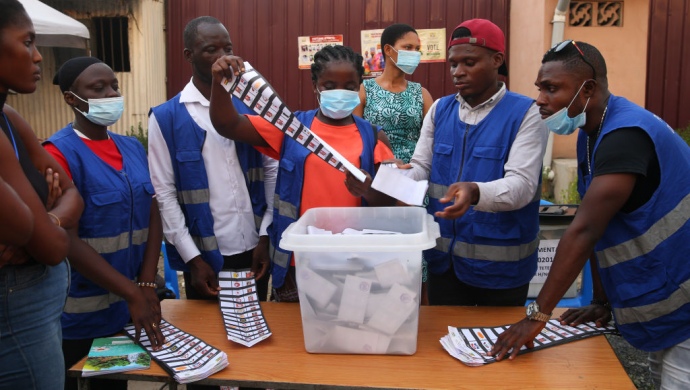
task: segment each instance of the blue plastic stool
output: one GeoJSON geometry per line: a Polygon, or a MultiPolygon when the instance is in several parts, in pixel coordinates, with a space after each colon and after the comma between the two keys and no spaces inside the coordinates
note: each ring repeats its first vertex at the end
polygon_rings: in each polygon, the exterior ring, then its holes
{"type": "Polygon", "coordinates": [[[165,286],[169,289],[174,292],[177,299],[181,298],[180,297],[178,279],[177,272],[170,267],[169,263],[166,249],[165,242],[163,242],[161,248],[164,260],[164,272],[165,286]]]}

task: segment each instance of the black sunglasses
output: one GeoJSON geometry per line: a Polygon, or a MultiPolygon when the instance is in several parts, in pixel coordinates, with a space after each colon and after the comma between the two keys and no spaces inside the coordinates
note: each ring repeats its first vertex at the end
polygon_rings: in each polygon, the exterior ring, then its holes
{"type": "Polygon", "coordinates": [[[583,61],[588,65],[589,65],[593,72],[593,79],[596,80],[596,72],[594,66],[588,61],[583,52],[579,47],[574,40],[567,40],[558,44],[551,49],[554,53],[558,52],[562,50],[570,44],[572,44],[576,49],[580,55],[583,61]]]}

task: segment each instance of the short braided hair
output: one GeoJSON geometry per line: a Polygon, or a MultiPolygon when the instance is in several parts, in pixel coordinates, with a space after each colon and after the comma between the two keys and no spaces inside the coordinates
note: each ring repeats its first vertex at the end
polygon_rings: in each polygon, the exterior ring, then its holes
{"type": "Polygon", "coordinates": [[[347,46],[337,45],[330,45],[324,47],[314,55],[314,61],[311,66],[312,81],[317,82],[318,78],[329,62],[343,61],[344,62],[351,62],[357,71],[359,76],[360,83],[362,82],[364,73],[363,60],[362,55],[353,51],[353,49],[347,46]]]}

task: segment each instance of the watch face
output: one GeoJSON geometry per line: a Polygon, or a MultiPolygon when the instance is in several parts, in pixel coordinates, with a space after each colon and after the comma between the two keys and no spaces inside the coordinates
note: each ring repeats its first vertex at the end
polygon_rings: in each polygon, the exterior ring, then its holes
{"type": "Polygon", "coordinates": [[[534,314],[536,310],[534,302],[533,302],[529,304],[526,309],[526,314],[528,317],[532,317],[534,314]]]}

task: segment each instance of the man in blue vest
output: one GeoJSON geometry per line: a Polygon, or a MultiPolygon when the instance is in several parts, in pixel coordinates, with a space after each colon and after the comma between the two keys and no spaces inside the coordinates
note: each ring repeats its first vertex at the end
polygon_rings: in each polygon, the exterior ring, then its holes
{"type": "Polygon", "coordinates": [[[548,127],[559,134],[568,134],[580,127],[577,147],[578,163],[578,187],[582,200],[575,217],[561,239],[548,277],[536,301],[528,307],[528,316],[500,336],[492,352],[498,359],[508,356],[512,360],[523,345],[532,346],[534,338],[588,258],[596,259],[594,299],[591,306],[566,312],[560,319],[564,324],[576,324],[594,320],[600,325],[610,320],[611,309],[620,333],[635,347],[650,352],[650,368],[657,387],[672,389],[690,388],[690,269],[687,258],[690,240],[690,148],[666,123],[656,116],[622,97],[609,93],[606,65],[601,53],[594,47],[583,42],[565,41],[548,51],[543,58],[536,83],[540,91],[537,103],[548,127]]]}
{"type": "MultiPolygon", "coordinates": [[[[260,154],[249,145],[237,143],[220,136],[212,125],[209,116],[209,100],[211,88],[211,66],[220,56],[233,53],[232,41],[226,28],[215,18],[204,16],[190,21],[184,31],[184,57],[191,64],[193,73],[192,79],[179,94],[169,101],[152,109],[149,118],[149,165],[161,212],[169,261],[172,268],[184,271],[186,294],[190,299],[206,299],[216,297],[219,291],[217,275],[221,269],[239,269],[251,267],[256,274],[260,300],[266,300],[269,261],[267,228],[272,219],[272,207],[267,207],[267,195],[272,200],[275,184],[277,162],[260,154]]],[[[245,112],[249,110],[240,102],[234,101],[236,108],[245,112]]]]}
{"type": "Polygon", "coordinates": [[[536,272],[539,227],[538,212],[542,160],[549,132],[539,118],[538,108],[530,98],[506,90],[505,84],[498,79],[499,74],[506,75],[504,34],[498,26],[485,19],[472,19],[462,23],[454,31],[448,45],[448,63],[458,93],[441,98],[434,103],[424,119],[420,137],[411,161],[411,176],[417,180],[430,179],[428,211],[435,215],[442,231],[435,248],[424,252],[429,272],[428,284],[429,302],[434,305],[523,306],[526,300],[530,281],[536,272]]]}

